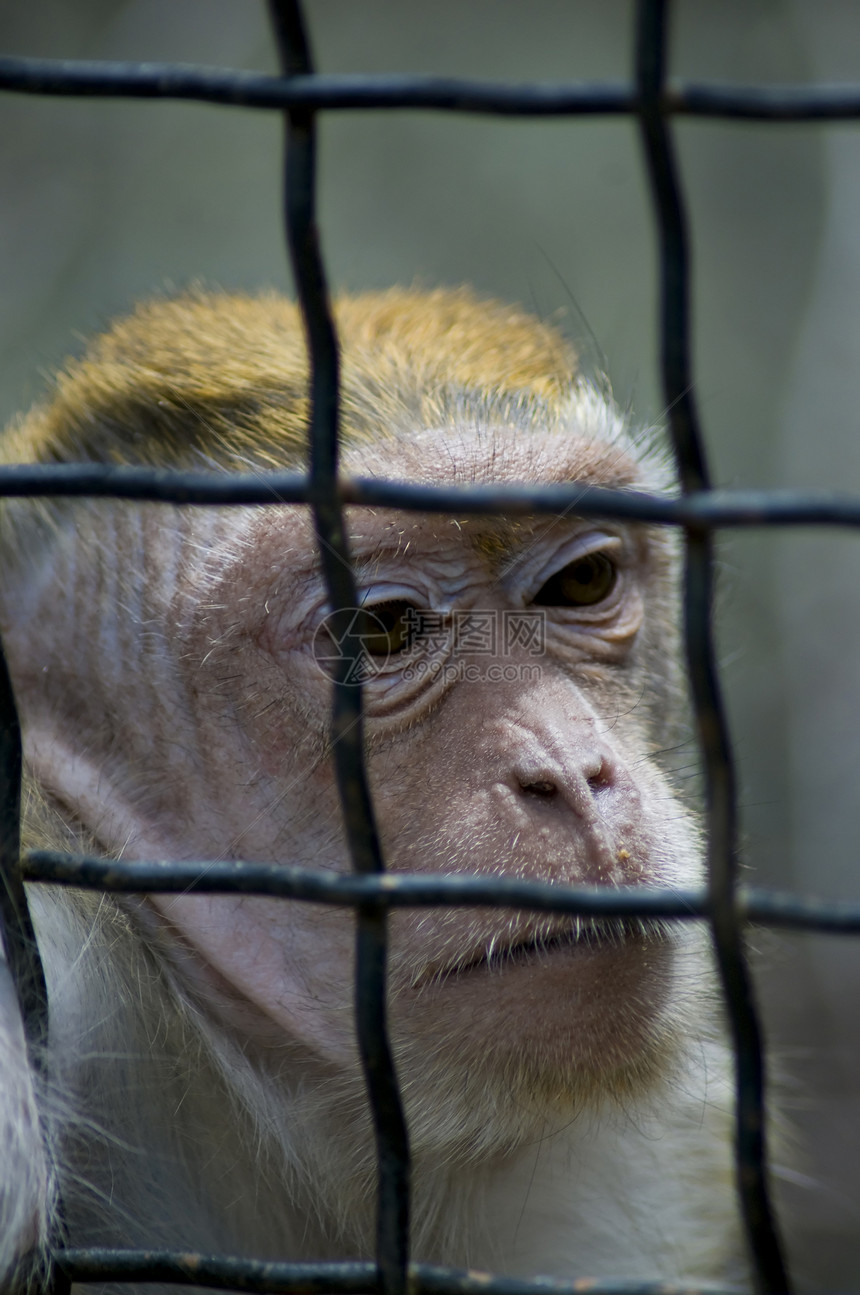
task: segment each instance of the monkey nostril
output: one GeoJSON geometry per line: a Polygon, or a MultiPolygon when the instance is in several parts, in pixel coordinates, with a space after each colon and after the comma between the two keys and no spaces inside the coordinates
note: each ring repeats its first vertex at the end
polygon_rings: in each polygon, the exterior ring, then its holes
{"type": "Polygon", "coordinates": [[[516,781],[522,794],[548,803],[561,798],[579,813],[590,813],[589,807],[614,786],[617,780],[617,771],[611,759],[595,752],[578,762],[573,762],[570,768],[554,771],[545,768],[532,770],[522,769],[515,774],[516,781]]]}
{"type": "Polygon", "coordinates": [[[521,781],[521,787],[523,791],[545,799],[550,799],[556,795],[557,791],[557,787],[552,781],[546,780],[529,781],[521,781]]]}
{"type": "Polygon", "coordinates": [[[590,789],[595,792],[605,789],[611,785],[613,781],[612,772],[604,760],[600,760],[598,767],[595,771],[587,775],[586,780],[590,789]]]}

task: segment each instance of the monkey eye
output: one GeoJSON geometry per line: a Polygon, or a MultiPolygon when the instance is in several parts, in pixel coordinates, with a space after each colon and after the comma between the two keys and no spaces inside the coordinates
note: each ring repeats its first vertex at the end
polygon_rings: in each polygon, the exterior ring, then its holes
{"type": "Polygon", "coordinates": [[[405,651],[414,641],[418,626],[417,609],[414,604],[404,599],[394,599],[365,606],[361,637],[364,648],[372,656],[385,657],[405,651]]]}
{"type": "Polygon", "coordinates": [[[606,599],[615,587],[618,573],[616,565],[607,554],[599,551],[577,558],[550,577],[538,591],[532,600],[534,605],[552,607],[578,607],[594,605],[606,599]]]}

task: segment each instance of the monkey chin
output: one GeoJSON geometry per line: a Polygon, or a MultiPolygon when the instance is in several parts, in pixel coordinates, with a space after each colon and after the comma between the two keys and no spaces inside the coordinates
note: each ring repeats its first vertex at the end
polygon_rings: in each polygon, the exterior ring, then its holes
{"type": "Polygon", "coordinates": [[[481,1156],[489,1147],[513,1149],[522,1142],[578,1118],[650,1102],[671,1082],[689,1033],[690,1004],[683,1003],[685,939],[657,923],[573,922],[565,933],[542,933],[448,967],[432,967],[392,1008],[399,1038],[398,1059],[416,1150],[447,1137],[481,1156]]]}

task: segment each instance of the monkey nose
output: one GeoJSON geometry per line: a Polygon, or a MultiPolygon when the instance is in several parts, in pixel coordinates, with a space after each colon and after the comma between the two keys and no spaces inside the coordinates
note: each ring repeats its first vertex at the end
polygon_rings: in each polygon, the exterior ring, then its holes
{"type": "Polygon", "coordinates": [[[602,754],[595,752],[583,757],[572,767],[553,769],[517,770],[515,774],[516,784],[523,795],[546,801],[560,800],[582,817],[591,818],[595,811],[595,800],[600,793],[612,787],[616,780],[613,773],[611,761],[602,754]]]}

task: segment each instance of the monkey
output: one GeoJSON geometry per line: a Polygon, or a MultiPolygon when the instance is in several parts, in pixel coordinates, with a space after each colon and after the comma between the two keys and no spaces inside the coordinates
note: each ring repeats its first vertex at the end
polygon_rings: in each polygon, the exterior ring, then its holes
{"type": "MultiPolygon", "coordinates": [[[[7,972],[0,982],[0,1127],[8,1154],[0,1163],[0,1272],[26,1286],[56,1227],[59,1200],[68,1244],[172,1248],[300,1261],[372,1256],[375,1162],[352,1013],[353,911],[265,897],[201,894],[120,896],[31,884],[28,891],[50,995],[46,1079],[31,1070],[7,972]]],[[[389,1026],[412,1146],[414,1259],[526,1276],[707,1280],[745,1273],[732,1187],[730,1075],[705,936],[694,924],[596,920],[492,908],[402,908],[390,914],[389,1026]]],[[[703,851],[697,811],[667,755],[684,731],[686,706],[677,627],[677,543],[666,528],[576,516],[473,517],[351,506],[345,511],[365,650],[366,761],[387,867],[395,874],[469,874],[571,885],[685,887],[702,881],[703,851]]],[[[342,874],[350,865],[334,776],[330,720],[335,639],[308,506],[193,507],[110,499],[5,499],[0,508],[0,629],[23,727],[23,844],[130,860],[274,860],[342,874]]],[[[581,374],[574,348],[557,325],[465,289],[369,292],[334,303],[342,361],[340,437],[346,474],[424,483],[582,482],[665,493],[675,487],[664,447],[622,413],[604,384],[581,374]]],[[[197,289],[138,305],[65,366],[44,401],[12,423],[0,441],[0,463],[86,462],[258,472],[307,464],[308,361],[299,308],[277,294],[229,295],[197,289]]]]}

